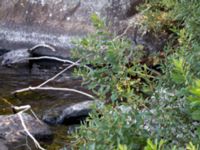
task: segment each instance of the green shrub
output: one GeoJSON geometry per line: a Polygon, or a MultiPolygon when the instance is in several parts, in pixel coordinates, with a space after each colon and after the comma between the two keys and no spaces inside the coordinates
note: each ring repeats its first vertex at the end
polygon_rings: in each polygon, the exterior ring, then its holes
{"type": "Polygon", "coordinates": [[[198,122],[200,113],[199,96],[199,80],[200,76],[199,67],[200,61],[199,57],[200,41],[199,37],[200,33],[199,27],[200,23],[199,21],[200,5],[199,1],[195,0],[172,0],[148,0],[143,6],[144,14],[146,18],[144,21],[149,28],[155,32],[170,32],[172,39],[176,39],[166,48],[168,50],[164,52],[168,55],[164,64],[163,71],[165,73],[161,78],[158,88],[158,94],[163,88],[167,91],[165,95],[161,94],[157,95],[156,98],[150,98],[151,104],[158,105],[157,110],[155,106],[151,106],[151,109],[156,110],[154,114],[156,119],[157,126],[164,127],[162,128],[166,130],[161,130],[157,134],[154,129],[151,129],[154,137],[159,139],[163,138],[171,141],[180,146],[187,142],[187,141],[191,141],[197,144],[199,140],[199,124],[198,122]],[[167,93],[172,93],[173,97],[168,97],[165,101],[162,100],[167,93]],[[155,17],[164,14],[165,18],[155,17]],[[183,137],[176,135],[181,135],[181,132],[184,132],[183,137]],[[152,15],[155,18],[152,21],[152,15]],[[174,130],[175,136],[172,130],[174,130]],[[156,100],[155,103],[152,101],[156,100]]]}
{"type": "Polygon", "coordinates": [[[153,90],[154,86],[154,82],[153,82],[155,78],[152,74],[150,69],[144,64],[139,63],[144,56],[144,52],[141,48],[141,46],[139,46],[134,49],[131,46],[131,42],[126,39],[120,39],[114,38],[112,34],[108,32],[102,21],[95,15],[92,16],[95,27],[97,30],[96,34],[88,36],[75,43],[76,47],[72,52],[73,57],[78,59],[82,57],[81,66],[90,65],[92,69],[80,67],[76,70],[76,74],[82,77],[85,85],[97,95],[101,99],[114,102],[119,101],[132,101],[136,105],[142,104],[141,97],[150,94],[153,90]]]}
{"type": "Polygon", "coordinates": [[[84,84],[96,94],[98,98],[109,101],[116,102],[116,106],[105,106],[101,109],[94,109],[86,123],[82,125],[75,135],[77,139],[75,148],[84,149],[118,149],[122,150],[133,149],[140,149],[145,147],[145,150],[169,150],[167,149],[180,150],[184,149],[193,150],[200,149],[192,144],[199,145],[200,135],[200,96],[199,92],[200,86],[200,43],[200,31],[199,24],[200,4],[198,0],[147,0],[145,4],[140,7],[144,15],[144,25],[151,31],[156,33],[167,32],[170,34],[170,42],[166,47],[164,51],[166,57],[162,65],[162,74],[156,84],[154,75],[147,66],[140,63],[141,60],[145,55],[141,49],[137,47],[133,50],[129,41],[125,39],[120,39],[114,38],[112,34],[108,32],[104,24],[97,16],[93,16],[94,25],[97,27],[97,33],[84,38],[77,43],[77,48],[72,52],[74,57],[82,59],[81,67],[76,70],[76,74],[80,75],[84,80],[84,84]],[[122,112],[117,104],[120,101],[126,101],[132,110],[127,113],[122,112]],[[90,65],[91,69],[84,68],[84,65],[90,65]],[[155,143],[148,139],[157,139],[155,143]],[[82,58],[83,56],[89,57],[82,58]],[[191,141],[192,143],[186,144],[191,141]]]}
{"type": "Polygon", "coordinates": [[[89,150],[103,150],[107,149],[114,150],[121,149],[123,148],[128,150],[131,149],[140,149],[146,144],[146,140],[148,136],[147,132],[146,131],[143,127],[143,120],[141,116],[137,111],[133,111],[130,107],[121,105],[114,108],[111,106],[107,105],[100,109],[96,109],[99,111],[93,111],[90,115],[90,117],[86,120],[87,124],[81,125],[80,129],[78,130],[75,136],[76,140],[73,147],[82,150],[88,149],[89,150]]]}

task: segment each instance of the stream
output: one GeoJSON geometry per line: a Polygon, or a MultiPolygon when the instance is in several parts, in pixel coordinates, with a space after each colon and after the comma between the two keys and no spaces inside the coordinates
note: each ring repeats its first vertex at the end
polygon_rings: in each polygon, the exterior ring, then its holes
{"type": "MultiPolygon", "coordinates": [[[[51,109],[51,108],[64,105],[69,105],[74,103],[83,101],[88,100],[88,98],[79,94],[67,92],[49,91],[33,91],[22,93],[16,95],[12,95],[11,92],[18,89],[25,88],[29,86],[35,86],[40,84],[53,76],[65,67],[66,67],[66,64],[52,64],[49,66],[55,66],[50,68],[42,67],[37,65],[30,70],[27,66],[20,66],[16,68],[11,68],[1,67],[0,70],[0,111],[0,115],[7,114],[13,114],[10,104],[20,106],[29,104],[32,108],[35,113],[41,118],[45,110],[51,109]]],[[[57,150],[64,147],[69,141],[69,137],[67,133],[70,131],[67,129],[72,127],[62,125],[58,125],[54,126],[50,126],[54,134],[54,138],[51,144],[44,143],[43,146],[49,150],[57,150]]],[[[81,80],[73,77],[72,78],[71,71],[69,71],[59,77],[55,81],[48,84],[49,85],[57,87],[65,87],[77,89],[81,90],[86,91],[85,89],[81,87],[81,80]]]]}

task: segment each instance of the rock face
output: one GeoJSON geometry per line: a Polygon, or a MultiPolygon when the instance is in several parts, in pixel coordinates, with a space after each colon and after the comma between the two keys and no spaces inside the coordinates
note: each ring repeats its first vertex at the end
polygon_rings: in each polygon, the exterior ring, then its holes
{"type": "MultiPolygon", "coordinates": [[[[27,136],[21,124],[21,122],[17,114],[13,114],[15,115],[8,115],[0,116],[0,140],[3,139],[0,142],[1,149],[3,146],[3,144],[5,148],[3,149],[6,149],[6,145],[9,147],[20,146],[18,145],[26,144],[27,136]]],[[[43,141],[47,139],[51,139],[52,138],[52,134],[48,126],[43,123],[42,124],[34,118],[27,114],[23,114],[23,118],[28,129],[31,134],[37,139],[41,141],[43,141]]]]}
{"type": "Polygon", "coordinates": [[[6,63],[10,61],[14,63],[18,61],[18,58],[21,58],[22,54],[26,57],[31,56],[25,49],[29,48],[40,43],[45,43],[50,44],[57,49],[56,53],[42,49],[34,51],[34,56],[53,56],[61,58],[70,58],[70,50],[73,46],[70,41],[75,38],[80,38],[90,33],[95,32],[91,22],[90,17],[93,13],[97,13],[100,16],[105,19],[108,24],[111,22],[111,30],[119,34],[123,33],[130,24],[132,26],[127,30],[125,35],[133,41],[133,46],[138,44],[143,45],[148,52],[153,52],[157,50],[162,50],[167,38],[166,34],[155,35],[138,27],[142,18],[140,14],[136,14],[136,6],[145,0],[72,0],[21,0],[17,0],[13,1],[9,0],[0,0],[0,50],[4,48],[16,50],[16,55],[13,60],[8,59],[11,53],[5,54],[2,62],[6,63]],[[20,51],[17,51],[19,47],[20,51]]]}
{"type": "Polygon", "coordinates": [[[139,13],[127,19],[119,21],[119,23],[118,27],[115,31],[119,33],[117,34],[123,34],[133,41],[133,46],[138,45],[143,45],[146,51],[150,53],[162,50],[167,40],[168,35],[167,34],[167,33],[154,34],[149,31],[148,30],[148,29],[142,26],[143,15],[139,13]]]}
{"type": "Polygon", "coordinates": [[[144,1],[142,0],[72,0],[18,0],[0,0],[0,47],[3,48],[13,49],[22,48],[35,45],[39,43],[44,42],[52,45],[60,49],[66,50],[66,54],[69,55],[69,50],[72,46],[70,42],[72,38],[82,37],[83,36],[94,31],[94,30],[91,24],[90,17],[92,13],[96,13],[103,17],[103,18],[107,18],[107,22],[111,21],[112,22],[116,23],[120,20],[128,17],[135,13],[135,6],[144,1]]]}
{"type": "Polygon", "coordinates": [[[84,101],[86,102],[82,102],[78,103],[68,106],[57,107],[49,110],[44,113],[43,117],[43,121],[47,123],[52,125],[59,124],[68,124],[66,125],[80,123],[80,121],[84,119],[84,118],[88,116],[88,115],[91,110],[90,106],[95,102],[93,101],[84,101]]]}

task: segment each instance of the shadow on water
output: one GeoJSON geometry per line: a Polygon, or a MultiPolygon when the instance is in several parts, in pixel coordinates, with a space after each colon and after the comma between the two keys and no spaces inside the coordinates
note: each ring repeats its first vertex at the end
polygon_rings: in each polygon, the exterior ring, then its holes
{"type": "MultiPolygon", "coordinates": [[[[55,75],[57,73],[65,66],[61,65],[61,67],[56,67],[49,69],[40,69],[37,67],[30,70],[26,67],[10,68],[0,68],[0,115],[7,114],[11,114],[13,113],[10,105],[15,105],[20,106],[29,104],[40,118],[44,112],[44,111],[52,108],[58,106],[66,105],[86,100],[88,100],[88,98],[79,94],[70,92],[46,91],[32,91],[14,95],[11,94],[12,91],[30,86],[35,86],[40,84],[44,81],[55,75]]],[[[67,126],[55,126],[51,128],[55,134],[54,142],[50,146],[44,145],[48,147],[48,150],[56,150],[64,146],[67,142],[69,140],[67,134],[67,126]]],[[[59,77],[56,81],[50,83],[49,85],[57,87],[65,87],[77,89],[85,91],[81,86],[81,80],[73,78],[70,72],[67,72],[59,77]]]]}

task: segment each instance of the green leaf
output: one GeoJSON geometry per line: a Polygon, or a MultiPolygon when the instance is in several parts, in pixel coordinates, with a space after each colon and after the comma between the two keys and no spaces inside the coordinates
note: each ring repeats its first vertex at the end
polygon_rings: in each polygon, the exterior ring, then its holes
{"type": "Polygon", "coordinates": [[[192,88],[189,90],[190,92],[191,93],[199,97],[200,97],[200,88],[192,88]]]}
{"type": "Polygon", "coordinates": [[[149,138],[147,141],[147,146],[143,149],[146,150],[157,150],[157,148],[156,144],[154,144],[149,138]]]}
{"type": "Polygon", "coordinates": [[[125,145],[119,144],[118,146],[118,150],[128,150],[127,146],[125,145]]]}
{"type": "Polygon", "coordinates": [[[196,120],[200,120],[200,110],[196,110],[192,112],[192,119],[196,120]]]}

